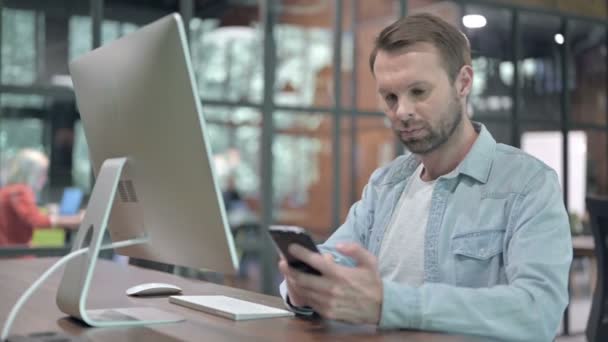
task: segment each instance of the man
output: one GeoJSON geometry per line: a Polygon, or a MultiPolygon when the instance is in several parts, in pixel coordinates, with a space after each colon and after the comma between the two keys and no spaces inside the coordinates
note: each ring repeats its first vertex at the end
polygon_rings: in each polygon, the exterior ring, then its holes
{"type": "Polygon", "coordinates": [[[409,152],[373,173],[360,201],[353,205],[344,224],[320,247],[324,255],[312,253],[296,245],[290,245],[290,253],[321,272],[322,276],[309,275],[290,268],[283,259],[278,265],[286,280],[281,285],[281,292],[290,308],[301,314],[318,313],[321,317],[354,323],[376,324],[381,328],[405,328],[473,334],[502,339],[528,341],[549,341],[553,339],[568,301],[567,282],[572,253],[569,225],[556,173],[543,163],[515,148],[497,143],[484,126],[470,121],[467,112],[467,97],[471,90],[473,79],[469,43],[462,33],[441,19],[428,14],[418,14],[400,20],[381,31],[370,58],[370,66],[392,128],[409,152]]]}

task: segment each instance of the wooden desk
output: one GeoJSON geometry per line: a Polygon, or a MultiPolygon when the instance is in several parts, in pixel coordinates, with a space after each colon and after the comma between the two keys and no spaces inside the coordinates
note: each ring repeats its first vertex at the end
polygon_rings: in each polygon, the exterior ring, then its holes
{"type": "MultiPolygon", "coordinates": [[[[61,313],[55,303],[55,297],[60,278],[60,272],[51,277],[29,300],[18,315],[10,334],[24,334],[43,331],[63,331],[68,334],[84,336],[92,341],[203,341],[357,341],[470,341],[475,339],[470,337],[411,331],[388,331],[378,332],[374,326],[357,326],[320,320],[310,321],[297,318],[281,318],[237,322],[172,304],[165,297],[145,298],[134,298],[123,295],[126,288],[144,282],[164,282],[173,283],[183,288],[185,295],[204,295],[221,294],[276,307],[283,307],[282,300],[278,298],[205,282],[191,280],[168,274],[102,260],[98,264],[91,288],[88,307],[93,308],[136,306],[147,305],[174,312],[186,318],[185,322],[173,324],[131,328],[89,328],[61,313]]],[[[0,260],[0,322],[4,323],[10,309],[24,290],[46,269],[57,259],[53,258],[0,260]]]]}

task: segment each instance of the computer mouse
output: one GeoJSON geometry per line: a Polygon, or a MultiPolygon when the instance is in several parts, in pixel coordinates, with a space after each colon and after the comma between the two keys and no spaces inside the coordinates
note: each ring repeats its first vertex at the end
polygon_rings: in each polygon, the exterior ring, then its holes
{"type": "Polygon", "coordinates": [[[134,286],[126,290],[126,294],[130,296],[151,296],[172,295],[180,293],[182,290],[180,287],[173,285],[165,283],[146,283],[134,286]]]}

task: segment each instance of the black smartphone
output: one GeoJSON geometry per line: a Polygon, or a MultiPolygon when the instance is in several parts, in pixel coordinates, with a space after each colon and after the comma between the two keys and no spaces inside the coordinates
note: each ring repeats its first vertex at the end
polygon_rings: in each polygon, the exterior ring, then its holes
{"type": "Polygon", "coordinates": [[[291,255],[288,251],[289,244],[297,244],[313,252],[319,253],[315,243],[307,232],[302,228],[294,226],[279,226],[275,225],[269,227],[269,232],[277,248],[287,261],[290,267],[306,273],[317,275],[321,275],[320,272],[309,265],[291,255]]]}

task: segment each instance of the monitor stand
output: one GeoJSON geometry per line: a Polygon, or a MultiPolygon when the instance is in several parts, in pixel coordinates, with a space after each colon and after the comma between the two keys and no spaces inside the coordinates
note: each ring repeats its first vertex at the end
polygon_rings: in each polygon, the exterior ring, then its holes
{"type": "Polygon", "coordinates": [[[56,302],[61,311],[84,322],[90,326],[99,327],[133,326],[179,322],[185,319],[175,314],[151,307],[136,307],[89,310],[85,307],[93,274],[116,194],[121,175],[129,173],[129,164],[126,158],[113,158],[107,160],[103,163],[94,186],[83,221],[80,226],[71,252],[87,247],[86,241],[90,231],[92,231],[92,236],[88,251],[83,254],[77,256],[66,264],[61,282],[57,293],[56,302]]]}

